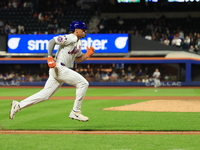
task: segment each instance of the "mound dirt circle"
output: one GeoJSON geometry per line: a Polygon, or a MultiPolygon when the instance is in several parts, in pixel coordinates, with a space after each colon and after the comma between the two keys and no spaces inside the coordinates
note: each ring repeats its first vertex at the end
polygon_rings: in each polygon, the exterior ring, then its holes
{"type": "Polygon", "coordinates": [[[161,112],[200,112],[200,100],[150,100],[152,101],[147,101],[133,104],[121,106],[116,107],[112,107],[103,109],[103,110],[120,111],[144,111],[161,112]]]}

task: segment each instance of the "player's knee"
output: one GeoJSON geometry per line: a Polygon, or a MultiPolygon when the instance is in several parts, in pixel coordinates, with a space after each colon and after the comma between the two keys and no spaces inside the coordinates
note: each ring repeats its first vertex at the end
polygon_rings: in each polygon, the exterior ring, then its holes
{"type": "Polygon", "coordinates": [[[89,86],[89,82],[87,81],[83,84],[87,87],[89,86]]]}
{"type": "Polygon", "coordinates": [[[88,88],[89,84],[89,82],[87,81],[85,81],[81,83],[84,88],[88,88]]]}
{"type": "Polygon", "coordinates": [[[89,85],[89,82],[87,80],[78,84],[77,85],[76,87],[87,89],[89,85]]]}

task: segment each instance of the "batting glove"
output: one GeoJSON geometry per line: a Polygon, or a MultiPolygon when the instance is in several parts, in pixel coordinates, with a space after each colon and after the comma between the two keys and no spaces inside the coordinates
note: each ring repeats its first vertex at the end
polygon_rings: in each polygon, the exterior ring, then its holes
{"type": "Polygon", "coordinates": [[[53,57],[52,56],[48,56],[47,63],[48,61],[48,65],[50,68],[54,68],[56,66],[56,62],[55,62],[53,57]]]}
{"type": "Polygon", "coordinates": [[[89,58],[90,57],[94,54],[95,50],[91,45],[90,49],[87,45],[86,47],[87,51],[86,54],[89,58]]]}

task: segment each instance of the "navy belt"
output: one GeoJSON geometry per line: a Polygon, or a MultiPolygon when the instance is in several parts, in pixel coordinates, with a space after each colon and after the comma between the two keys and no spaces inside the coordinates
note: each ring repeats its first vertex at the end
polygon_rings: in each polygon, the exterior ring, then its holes
{"type": "MultiPolygon", "coordinates": [[[[67,66],[65,64],[61,62],[60,64],[63,66],[67,66]]],[[[74,69],[69,67],[68,67],[70,69],[74,69]]]]}
{"type": "MultiPolygon", "coordinates": [[[[66,66],[64,63],[60,62],[60,63],[62,66],[66,66]]],[[[72,68],[68,67],[71,69],[74,69],[72,68]]],[[[56,62],[56,61],[55,60],[55,62],[56,62]]]]}
{"type": "Polygon", "coordinates": [[[60,64],[63,66],[67,66],[65,64],[61,62],[60,64]]]}

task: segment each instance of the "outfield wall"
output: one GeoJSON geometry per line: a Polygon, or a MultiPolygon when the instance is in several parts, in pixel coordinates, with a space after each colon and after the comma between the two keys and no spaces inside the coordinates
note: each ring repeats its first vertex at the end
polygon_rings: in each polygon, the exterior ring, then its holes
{"type": "MultiPolygon", "coordinates": [[[[152,82],[148,82],[144,83],[140,82],[89,82],[89,85],[92,86],[123,86],[121,87],[126,86],[138,86],[149,87],[153,87],[154,85],[154,83],[152,82]]],[[[185,82],[176,81],[172,82],[161,82],[161,86],[164,87],[174,87],[191,86],[199,86],[200,84],[200,82],[185,82]]],[[[45,84],[45,82],[0,82],[0,86],[44,86],[45,84]]],[[[68,86],[70,85],[64,84],[62,85],[64,86],[68,86]]]]}
{"type": "MultiPolygon", "coordinates": [[[[200,81],[192,81],[192,67],[195,63],[195,65],[200,65],[200,59],[198,58],[171,58],[155,57],[157,58],[151,57],[147,57],[149,58],[91,58],[81,63],[84,64],[111,64],[115,63],[132,64],[180,64],[183,66],[185,75],[184,76],[185,79],[182,81],[176,80],[178,81],[168,82],[162,82],[162,86],[200,86],[200,81]]],[[[0,58],[0,64],[46,64],[46,58],[0,58]]],[[[140,82],[90,82],[91,87],[92,86],[153,86],[153,82],[144,82],[146,83],[140,82]]],[[[22,83],[16,82],[0,82],[0,86],[30,86],[42,86],[46,83],[44,82],[20,82],[22,83]]],[[[200,72],[196,75],[199,76],[200,72]]],[[[68,86],[65,83],[64,86],[68,86]]]]}

